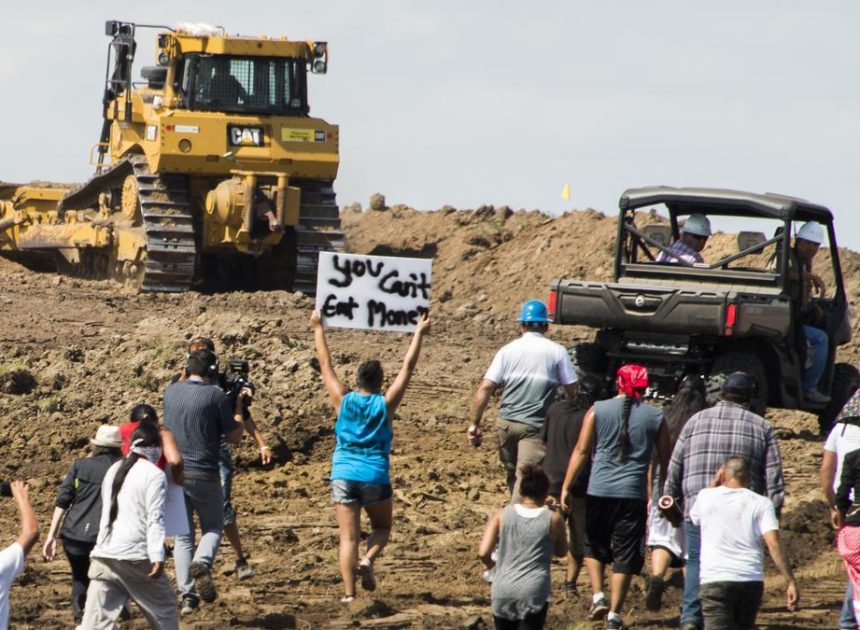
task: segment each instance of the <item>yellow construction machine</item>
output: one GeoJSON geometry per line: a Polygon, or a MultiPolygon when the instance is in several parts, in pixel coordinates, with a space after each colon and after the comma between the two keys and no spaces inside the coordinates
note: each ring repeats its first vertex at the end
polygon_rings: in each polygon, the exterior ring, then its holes
{"type": "Polygon", "coordinates": [[[62,270],[91,277],[114,277],[146,291],[184,291],[193,286],[212,289],[290,289],[314,292],[319,251],[341,249],[344,239],[332,185],[339,166],[339,127],[309,116],[307,73],[326,73],[328,64],[328,43],[228,35],[221,27],[186,25],[175,28],[110,21],[106,25],[109,44],[101,139],[90,153],[96,174],[78,187],[37,183],[22,185],[0,183],[0,252],[24,261],[53,259],[62,270]],[[156,65],[141,68],[141,82],[132,81],[136,29],[157,28],[156,65]]]}

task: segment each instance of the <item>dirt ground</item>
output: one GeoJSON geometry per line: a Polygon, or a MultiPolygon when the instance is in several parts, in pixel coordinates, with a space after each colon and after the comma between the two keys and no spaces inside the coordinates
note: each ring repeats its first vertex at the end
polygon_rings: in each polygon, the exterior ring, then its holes
{"type": "MultiPolygon", "coordinates": [[[[379,589],[347,606],[339,603],[341,589],[336,560],[337,533],[327,482],[334,418],[318,379],[307,321],[314,302],[305,296],[283,292],[213,295],[136,295],[108,281],[89,281],[35,272],[0,258],[0,329],[0,478],[28,477],[44,540],[59,482],[73,460],[86,454],[87,442],[101,422],[121,423],[136,402],[160,405],[163,389],[182,362],[187,338],[200,334],[213,337],[223,358],[248,358],[259,393],[252,412],[276,455],[272,465],[261,467],[250,437],[237,449],[234,503],[255,577],[239,584],[233,572],[235,554],[225,543],[214,567],[220,598],[183,623],[187,628],[489,628],[489,586],[481,580],[476,551],[485,519],[506,500],[503,475],[493,446],[494,405],[484,419],[489,431],[482,450],[467,447],[464,422],[472,393],[496,349],[516,336],[515,315],[524,298],[545,298],[552,277],[610,278],[615,221],[591,210],[550,218],[542,214],[487,206],[475,210],[419,212],[400,206],[381,212],[344,211],[343,222],[350,252],[434,256],[433,323],[415,377],[397,416],[391,468],[396,497],[393,540],[378,564],[379,589]]],[[[782,532],[801,585],[801,611],[786,613],[781,578],[769,577],[760,623],[763,628],[834,628],[845,583],[816,479],[821,449],[814,416],[773,410],[768,415],[778,430],[789,488],[782,532]]],[[[38,548],[11,592],[13,628],[70,628],[70,574],[64,558],[45,563],[38,548]]],[[[360,360],[380,357],[388,374],[396,372],[409,335],[332,330],[329,339],[339,374],[348,381],[360,360]]],[[[669,588],[663,613],[645,612],[641,578],[634,581],[624,619],[636,627],[677,627],[678,587],[669,588]]],[[[548,628],[590,628],[584,620],[588,597],[566,600],[554,595],[548,628]]],[[[0,506],[5,545],[12,540],[18,525],[13,504],[7,501],[0,506]]],[[[852,296],[860,283],[858,256],[846,251],[843,262],[852,296]]],[[[588,336],[587,330],[557,327],[550,336],[565,345],[588,336]]],[[[856,360],[857,346],[840,349],[840,360],[856,360]]],[[[147,627],[138,613],[124,628],[147,627]]],[[[552,574],[556,587],[563,577],[559,563],[552,574]]],[[[589,593],[583,574],[579,591],[589,593]]]]}

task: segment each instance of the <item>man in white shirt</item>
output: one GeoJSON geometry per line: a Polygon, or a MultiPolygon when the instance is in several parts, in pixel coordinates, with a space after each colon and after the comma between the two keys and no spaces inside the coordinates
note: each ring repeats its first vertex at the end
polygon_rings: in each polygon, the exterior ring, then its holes
{"type": "Polygon", "coordinates": [[[778,522],[772,502],[750,490],[750,472],[744,458],[730,457],[715,475],[713,487],[700,491],[690,511],[692,523],[701,527],[700,594],[705,625],[708,630],[753,630],[764,587],[763,550],[762,539],[767,546],[774,563],[787,582],[787,606],[790,611],[796,610],[798,599],[797,586],[789,564],[780,547],[778,535],[778,522]]]}
{"type": "Polygon", "coordinates": [[[21,527],[17,541],[0,551],[0,630],[6,630],[9,625],[9,595],[12,583],[15,579],[24,569],[24,558],[37,541],[39,534],[38,525],[29,500],[28,486],[23,481],[17,480],[11,483],[11,492],[21,517],[21,527]]]}
{"type": "Polygon", "coordinates": [[[518,481],[520,467],[526,464],[538,464],[543,461],[545,450],[541,435],[547,411],[554,401],[557,388],[563,385],[571,398],[575,395],[577,378],[568,353],[564,347],[545,338],[549,323],[547,308],[540,300],[529,300],[522,307],[519,320],[521,337],[505,346],[497,352],[476,393],[470,411],[468,435],[473,446],[480,446],[482,438],[480,424],[483,413],[493,392],[499,387],[503,387],[497,423],[499,435],[499,457],[507,472],[507,482],[514,504],[519,500],[518,481]]]}

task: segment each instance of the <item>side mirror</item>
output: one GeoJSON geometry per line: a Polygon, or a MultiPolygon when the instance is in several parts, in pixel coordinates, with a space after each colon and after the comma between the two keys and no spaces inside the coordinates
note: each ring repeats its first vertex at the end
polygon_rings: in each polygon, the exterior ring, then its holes
{"type": "Polygon", "coordinates": [[[327,42],[314,42],[311,47],[312,57],[310,64],[311,72],[315,74],[327,74],[328,56],[328,49],[327,42]]]}

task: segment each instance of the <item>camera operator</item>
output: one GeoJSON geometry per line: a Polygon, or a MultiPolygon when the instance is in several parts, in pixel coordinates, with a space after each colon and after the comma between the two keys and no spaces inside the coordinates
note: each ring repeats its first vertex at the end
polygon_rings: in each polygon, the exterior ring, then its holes
{"type": "Polygon", "coordinates": [[[222,438],[234,443],[240,441],[244,428],[242,408],[244,393],[240,392],[232,409],[226,394],[216,385],[219,365],[215,354],[203,348],[190,354],[185,367],[187,378],[171,384],[164,393],[164,424],[173,433],[184,463],[184,491],[191,529],[190,534],[177,536],[174,551],[177,581],[182,603],[181,615],[191,614],[198,606],[201,598],[207,603],[216,600],[217,594],[211,575],[211,568],[220,543],[223,527],[223,495],[219,475],[219,455],[222,438]],[[198,513],[202,533],[199,545],[195,546],[192,512],[198,513]]]}
{"type": "MultiPolygon", "coordinates": [[[[24,481],[17,480],[8,485],[21,517],[21,525],[18,539],[0,552],[0,630],[7,630],[9,623],[9,594],[12,582],[24,569],[24,558],[37,541],[39,534],[38,525],[30,503],[28,487],[24,481]]],[[[6,494],[6,488],[2,488],[1,493],[6,494]]]]}
{"type": "MultiPolygon", "coordinates": [[[[250,409],[255,391],[255,387],[248,379],[247,361],[231,362],[229,366],[231,370],[218,373],[218,384],[231,402],[231,406],[235,406],[238,398],[244,392],[242,414],[246,432],[251,433],[259,448],[262,465],[270,464],[272,454],[251,414],[250,409]],[[238,370],[232,369],[234,362],[238,370]]],[[[236,513],[231,503],[232,480],[233,476],[232,452],[229,443],[222,441],[219,457],[219,467],[221,483],[224,496],[224,533],[237,555],[235,569],[238,580],[244,580],[253,576],[253,570],[247,561],[243,549],[236,519],[236,513]]],[[[215,345],[211,339],[204,337],[196,337],[190,341],[188,348],[189,353],[203,348],[215,353],[215,345]]]]}

